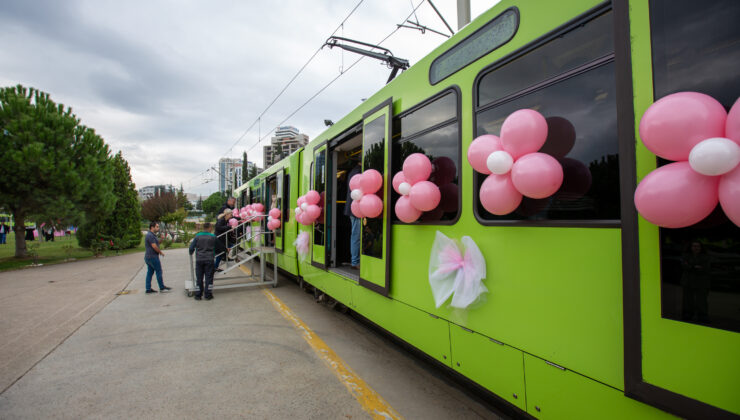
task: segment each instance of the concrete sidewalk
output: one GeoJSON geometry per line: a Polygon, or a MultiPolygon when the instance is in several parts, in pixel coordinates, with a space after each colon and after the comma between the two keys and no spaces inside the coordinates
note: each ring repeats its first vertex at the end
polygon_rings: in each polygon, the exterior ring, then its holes
{"type": "MultiPolygon", "coordinates": [[[[366,418],[370,417],[289,322],[284,319],[259,289],[233,289],[215,292],[213,301],[196,301],[185,296],[182,283],[189,276],[186,250],[172,250],[163,260],[165,282],[174,292],[151,295],[144,294],[144,270],[139,271],[143,258],[140,254],[126,262],[133,279],[126,288],[132,293],[115,297],[112,280],[108,292],[83,298],[70,292],[63,297],[69,301],[107,302],[114,299],[0,396],[0,418],[331,418],[366,418]]],[[[410,418],[497,418],[481,405],[430,372],[420,363],[345,315],[318,304],[289,280],[282,279],[280,287],[271,290],[401,415],[410,418]]],[[[46,287],[42,276],[54,276],[74,290],[75,279],[63,280],[56,271],[25,270],[38,273],[34,282],[46,287]]],[[[95,272],[102,277],[111,277],[104,268],[82,267],[69,273],[95,272]]],[[[27,288],[26,303],[39,308],[51,302],[33,304],[33,288],[27,288]]],[[[30,307],[26,315],[37,318],[36,325],[43,322],[30,307]]],[[[5,283],[19,284],[0,277],[0,290],[5,283]]],[[[42,297],[50,294],[40,289],[42,297]]],[[[55,319],[51,313],[45,319],[55,319]]]]}

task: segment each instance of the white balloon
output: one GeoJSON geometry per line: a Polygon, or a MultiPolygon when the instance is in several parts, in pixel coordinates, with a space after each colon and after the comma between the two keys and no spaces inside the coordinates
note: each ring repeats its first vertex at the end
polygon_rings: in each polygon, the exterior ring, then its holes
{"type": "Polygon", "coordinates": [[[296,207],[295,212],[296,216],[302,213],[302,211],[300,207],[296,207]]]}
{"type": "Polygon", "coordinates": [[[410,184],[406,182],[403,182],[399,185],[398,189],[401,194],[405,196],[406,196],[410,193],[411,187],[411,185],[410,184]]]}
{"type": "Polygon", "coordinates": [[[486,163],[488,168],[493,174],[502,175],[508,173],[511,169],[513,165],[514,161],[512,156],[508,152],[504,151],[493,151],[488,157],[486,163]]]}
{"type": "Polygon", "coordinates": [[[689,155],[689,165],[698,173],[709,176],[715,176],[722,175],[731,171],[740,164],[740,145],[727,138],[716,137],[707,139],[702,141],[693,147],[689,155]]]}
{"type": "Polygon", "coordinates": [[[351,191],[351,198],[354,200],[359,200],[362,198],[363,194],[363,193],[360,189],[356,189],[351,191]]]}
{"type": "Polygon", "coordinates": [[[305,211],[308,207],[308,203],[304,202],[305,203],[302,203],[300,207],[301,209],[301,210],[305,211]]]}

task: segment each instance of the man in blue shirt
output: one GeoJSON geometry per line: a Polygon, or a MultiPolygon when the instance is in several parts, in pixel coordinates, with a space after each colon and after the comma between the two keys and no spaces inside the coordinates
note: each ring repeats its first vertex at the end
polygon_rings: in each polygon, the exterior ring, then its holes
{"type": "Polygon", "coordinates": [[[159,255],[164,256],[164,253],[160,250],[158,241],[156,237],[155,233],[159,232],[159,224],[156,222],[150,222],[149,230],[146,234],[145,241],[145,262],[147,266],[146,285],[146,294],[157,293],[151,287],[152,274],[156,272],[157,280],[160,292],[166,292],[172,289],[164,285],[162,277],[162,270],[159,255]]]}
{"type": "Polygon", "coordinates": [[[351,211],[351,205],[353,200],[351,196],[351,188],[349,188],[349,184],[352,177],[362,172],[359,161],[356,161],[353,167],[346,178],[347,186],[346,202],[344,212],[350,219],[351,225],[351,240],[350,244],[351,258],[351,268],[355,269],[359,269],[360,259],[360,245],[361,221],[351,211]]]}
{"type": "Polygon", "coordinates": [[[212,227],[210,223],[206,222],[203,226],[203,231],[197,234],[190,244],[189,249],[190,254],[196,254],[196,262],[195,269],[196,281],[199,289],[194,296],[194,300],[201,300],[201,296],[205,295],[205,300],[213,299],[212,290],[214,271],[214,262],[216,237],[212,232],[212,227]]]}

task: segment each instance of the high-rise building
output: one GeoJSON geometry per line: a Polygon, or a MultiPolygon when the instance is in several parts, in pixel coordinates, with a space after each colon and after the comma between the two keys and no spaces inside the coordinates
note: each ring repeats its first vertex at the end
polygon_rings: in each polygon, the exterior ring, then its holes
{"type": "Polygon", "coordinates": [[[308,143],[309,139],[307,135],[300,133],[298,129],[292,126],[281,126],[276,129],[275,136],[271,138],[271,144],[264,147],[264,152],[263,156],[264,168],[268,168],[276,162],[291,154],[308,143]]]}
{"type": "Polygon", "coordinates": [[[162,193],[167,192],[176,192],[173,186],[169,184],[166,185],[155,185],[143,187],[138,190],[139,197],[144,200],[148,199],[162,193]]]}
{"type": "Polygon", "coordinates": [[[228,193],[242,184],[242,159],[222,158],[219,161],[218,173],[219,175],[219,191],[228,193]],[[234,177],[236,173],[236,185],[234,185],[235,178],[234,177]]]}

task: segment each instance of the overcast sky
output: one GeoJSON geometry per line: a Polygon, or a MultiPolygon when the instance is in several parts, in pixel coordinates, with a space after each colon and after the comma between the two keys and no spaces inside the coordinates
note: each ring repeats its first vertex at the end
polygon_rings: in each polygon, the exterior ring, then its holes
{"type": "MultiPolygon", "coordinates": [[[[255,126],[244,135],[247,129],[360,0],[208,1],[0,0],[0,87],[21,84],[48,92],[55,101],[70,106],[84,124],[97,130],[115,153],[120,149],[130,165],[137,188],[155,184],[184,184],[186,192],[208,194],[218,189],[214,173],[200,174],[225,156],[240,158],[246,149],[250,159],[262,167],[262,147],[270,138],[257,145],[258,138],[266,134],[358,57],[338,49],[324,48],[255,126]],[[229,148],[242,137],[230,153],[229,148]]],[[[390,71],[376,60],[364,59],[284,124],[295,126],[314,139],[324,128],[323,119],[338,120],[384,85],[390,71]]],[[[394,30],[421,0],[365,0],[336,34],[376,44],[394,30]]],[[[446,39],[440,35],[403,28],[382,44],[397,56],[411,61],[412,65],[446,39]]],[[[427,26],[443,32],[447,29],[426,1],[412,18],[427,26]]],[[[453,29],[457,30],[456,0],[433,1],[453,29]]],[[[473,19],[497,1],[471,0],[473,19]]]]}

